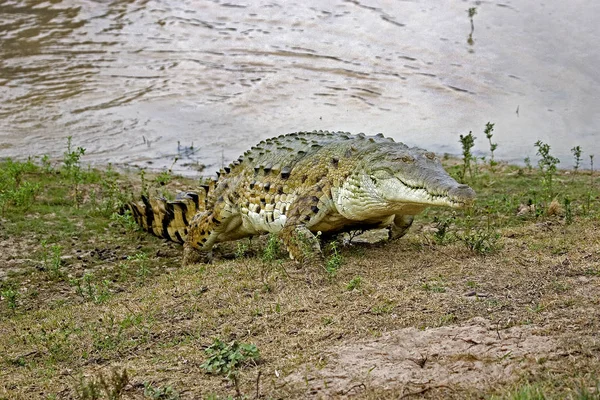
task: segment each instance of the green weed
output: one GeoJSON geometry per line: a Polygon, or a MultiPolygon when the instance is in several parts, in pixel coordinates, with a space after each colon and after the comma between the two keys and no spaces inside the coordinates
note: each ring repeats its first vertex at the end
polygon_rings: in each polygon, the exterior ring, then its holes
{"type": "Polygon", "coordinates": [[[237,397],[241,396],[239,388],[239,379],[238,372],[240,368],[246,365],[256,365],[260,358],[259,351],[255,345],[241,343],[234,341],[226,343],[216,337],[213,342],[205,351],[209,358],[199,366],[209,374],[223,375],[234,383],[236,389],[237,397]]]}
{"type": "Polygon", "coordinates": [[[496,124],[488,122],[486,125],[484,132],[489,142],[491,155],[489,164],[492,171],[493,173],[494,169],[494,168],[497,164],[494,158],[494,151],[497,149],[498,145],[497,143],[493,143],[492,141],[494,126],[496,124]]]}
{"type": "Polygon", "coordinates": [[[471,164],[473,160],[473,156],[471,150],[474,146],[475,138],[470,131],[468,135],[460,135],[460,142],[462,146],[463,162],[461,171],[459,173],[459,178],[462,184],[466,182],[466,175],[468,170],[470,178],[473,178],[471,164]]]}
{"type": "Polygon", "coordinates": [[[360,276],[356,276],[347,284],[346,289],[350,291],[356,290],[360,289],[360,288],[362,284],[362,279],[360,276]]]}
{"type": "Polygon", "coordinates": [[[495,252],[499,249],[499,240],[501,235],[492,229],[475,229],[463,234],[460,238],[469,250],[477,254],[483,255],[495,252]]]}
{"type": "Polygon", "coordinates": [[[574,171],[576,175],[578,171],[580,166],[581,160],[582,150],[580,146],[576,146],[572,148],[571,151],[573,154],[575,159],[574,170],[574,171]]]}
{"type": "Polygon", "coordinates": [[[337,248],[336,242],[331,242],[329,246],[331,251],[331,254],[326,261],[326,265],[325,266],[326,270],[330,277],[335,276],[337,272],[343,263],[343,259],[337,248]]]}
{"type": "Polygon", "coordinates": [[[171,386],[153,387],[149,382],[144,382],[144,396],[153,400],[179,400],[180,396],[178,392],[174,390],[171,386]]]}
{"type": "Polygon", "coordinates": [[[557,166],[560,162],[560,160],[550,154],[551,146],[538,140],[535,144],[537,148],[537,154],[541,157],[538,161],[538,165],[542,176],[542,183],[549,199],[556,197],[553,190],[553,182],[557,172],[557,166]]]}
{"type": "Polygon", "coordinates": [[[82,377],[80,380],[79,384],[76,388],[76,392],[79,399],[84,400],[96,400],[104,398],[108,400],[117,400],[121,399],[125,388],[129,383],[129,379],[126,369],[120,372],[115,368],[107,379],[101,372],[97,377],[87,381],[82,377]]]}
{"type": "Polygon", "coordinates": [[[110,219],[115,222],[126,230],[127,232],[132,233],[137,231],[141,231],[141,227],[137,224],[130,210],[128,208],[123,214],[115,212],[111,213],[110,219]]]}
{"type": "Polygon", "coordinates": [[[468,9],[468,14],[470,21],[471,30],[467,40],[468,45],[473,45],[474,43],[473,37],[474,29],[474,23],[473,18],[477,13],[477,9],[474,7],[472,7],[468,9]]]}
{"type": "Polygon", "coordinates": [[[0,298],[4,299],[7,303],[8,307],[13,311],[11,312],[15,312],[17,307],[17,300],[19,296],[19,292],[13,288],[9,287],[0,291],[0,298]]]}
{"type": "Polygon", "coordinates": [[[271,233],[268,236],[267,243],[264,249],[263,248],[263,253],[262,258],[263,262],[270,263],[274,261],[280,257],[281,249],[279,238],[275,234],[271,233]]]}
{"type": "Polygon", "coordinates": [[[449,239],[449,234],[450,228],[452,224],[455,219],[455,214],[451,215],[453,216],[447,217],[443,217],[435,216],[433,221],[434,221],[436,229],[433,235],[435,240],[438,244],[442,244],[446,243],[449,239]]]}

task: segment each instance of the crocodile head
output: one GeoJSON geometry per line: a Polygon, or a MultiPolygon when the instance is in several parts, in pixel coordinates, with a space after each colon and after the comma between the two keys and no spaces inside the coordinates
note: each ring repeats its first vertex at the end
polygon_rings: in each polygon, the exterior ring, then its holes
{"type": "Polygon", "coordinates": [[[460,184],[445,171],[435,154],[422,149],[396,145],[383,152],[375,152],[366,158],[360,172],[347,180],[340,192],[337,203],[340,213],[350,218],[362,218],[388,212],[398,214],[416,215],[429,206],[443,206],[455,208],[459,208],[471,205],[475,198],[475,192],[468,185],[460,184]]]}

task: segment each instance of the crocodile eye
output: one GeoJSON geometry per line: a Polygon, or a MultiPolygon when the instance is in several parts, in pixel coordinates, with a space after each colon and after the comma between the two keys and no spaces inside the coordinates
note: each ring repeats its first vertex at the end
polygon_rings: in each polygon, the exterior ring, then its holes
{"type": "Polygon", "coordinates": [[[406,163],[413,163],[415,161],[414,157],[406,155],[401,158],[402,161],[406,163]]]}
{"type": "Polygon", "coordinates": [[[435,158],[435,153],[431,152],[426,152],[424,156],[430,160],[434,160],[435,158]]]}

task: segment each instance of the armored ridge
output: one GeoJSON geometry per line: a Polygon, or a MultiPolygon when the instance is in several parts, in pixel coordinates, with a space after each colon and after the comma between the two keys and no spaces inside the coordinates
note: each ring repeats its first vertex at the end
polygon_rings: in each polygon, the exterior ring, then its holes
{"type": "Polygon", "coordinates": [[[388,228],[390,240],[403,236],[411,225],[414,217],[428,206],[462,207],[472,202],[476,194],[470,187],[458,183],[447,174],[434,154],[420,148],[412,148],[379,134],[375,136],[353,135],[348,133],[319,131],[293,133],[262,141],[220,172],[214,185],[204,187],[197,193],[182,193],[172,202],[161,199],[146,199],[129,205],[136,220],[142,227],[158,236],[184,243],[184,264],[210,261],[212,247],[217,243],[270,232],[277,233],[286,246],[292,258],[305,263],[319,262],[322,258],[316,233],[332,234],[359,229],[388,228]]]}

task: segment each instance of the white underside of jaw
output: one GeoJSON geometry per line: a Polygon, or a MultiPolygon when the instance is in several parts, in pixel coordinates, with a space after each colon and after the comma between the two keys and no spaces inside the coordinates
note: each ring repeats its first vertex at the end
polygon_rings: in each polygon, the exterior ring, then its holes
{"type": "Polygon", "coordinates": [[[356,181],[346,183],[336,190],[332,189],[334,197],[334,202],[339,213],[349,219],[360,219],[385,212],[396,213],[417,214],[428,206],[442,206],[456,208],[463,207],[463,203],[453,200],[445,195],[433,194],[423,188],[411,187],[394,178],[381,182],[377,187],[368,181],[364,181],[358,186],[356,181]]]}
{"type": "Polygon", "coordinates": [[[394,202],[409,203],[428,205],[455,207],[459,207],[463,206],[463,203],[453,200],[445,195],[439,195],[433,194],[422,188],[414,188],[400,184],[401,185],[392,185],[395,187],[389,191],[387,198],[393,199],[394,202]]]}

